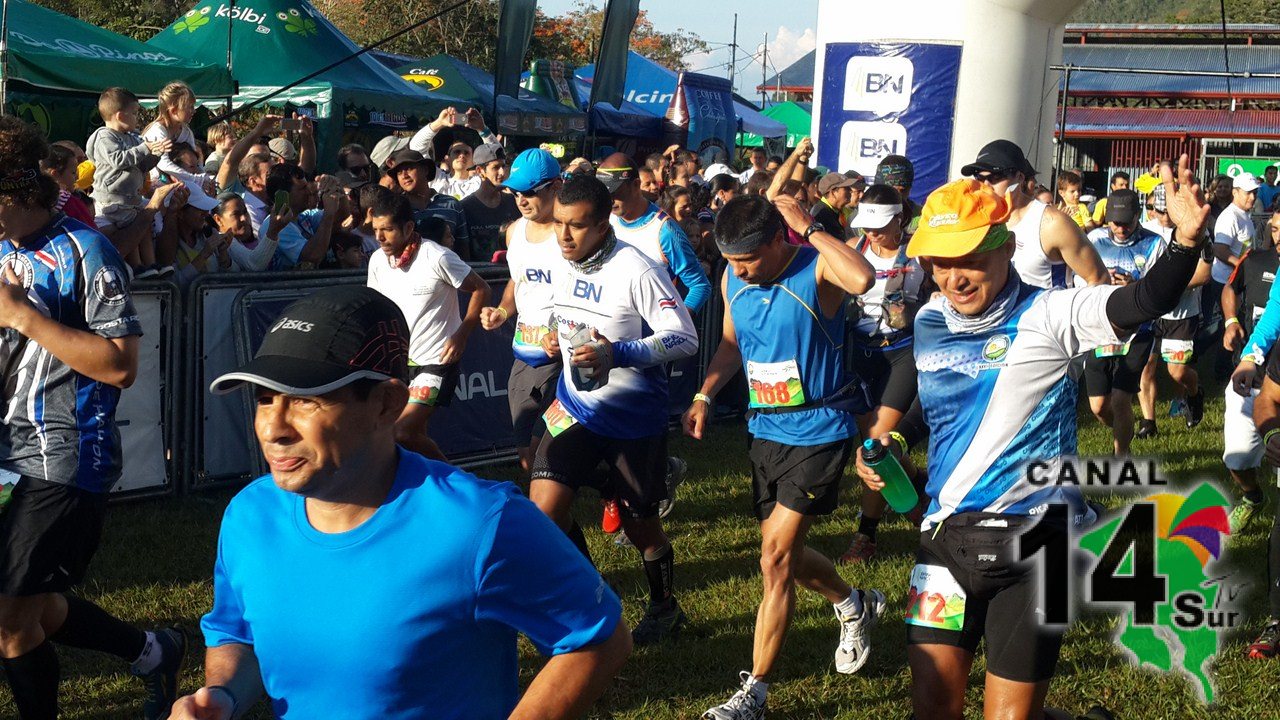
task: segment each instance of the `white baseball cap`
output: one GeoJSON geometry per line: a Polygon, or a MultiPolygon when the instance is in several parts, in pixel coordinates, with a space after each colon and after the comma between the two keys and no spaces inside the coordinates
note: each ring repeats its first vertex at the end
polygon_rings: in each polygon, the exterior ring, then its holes
{"type": "Polygon", "coordinates": [[[863,202],[858,205],[857,213],[850,221],[850,227],[868,229],[881,229],[885,227],[902,212],[903,208],[902,204],[876,204],[863,202]]]}
{"type": "Polygon", "coordinates": [[[1242,190],[1246,192],[1256,191],[1261,186],[1261,182],[1252,174],[1247,172],[1242,172],[1233,179],[1233,188],[1242,190]]]}
{"type": "Polygon", "coordinates": [[[710,181],[719,175],[726,174],[736,177],[736,175],[731,168],[724,164],[720,163],[715,163],[706,168],[703,174],[705,179],[710,181]]]}

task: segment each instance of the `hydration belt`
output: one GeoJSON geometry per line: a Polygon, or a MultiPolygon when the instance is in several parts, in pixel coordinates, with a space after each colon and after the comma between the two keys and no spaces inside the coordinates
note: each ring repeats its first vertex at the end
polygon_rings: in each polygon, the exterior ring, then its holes
{"type": "Polygon", "coordinates": [[[770,415],[791,413],[826,408],[855,415],[868,413],[874,406],[870,398],[869,392],[865,384],[860,378],[856,378],[829,396],[795,406],[751,408],[747,413],[748,419],[754,414],[770,415]]]}

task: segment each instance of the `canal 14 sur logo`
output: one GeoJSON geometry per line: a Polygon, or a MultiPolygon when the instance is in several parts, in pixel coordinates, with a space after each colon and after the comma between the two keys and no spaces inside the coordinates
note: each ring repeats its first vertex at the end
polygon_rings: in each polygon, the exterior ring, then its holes
{"type": "MultiPolygon", "coordinates": [[[[1065,625],[1073,619],[1073,605],[1123,615],[1114,637],[1135,664],[1186,676],[1203,702],[1211,703],[1216,695],[1211,666],[1227,631],[1243,622],[1235,604],[1244,586],[1223,571],[1231,502],[1213,482],[1204,481],[1184,483],[1175,488],[1160,473],[1154,460],[1065,458],[1056,463],[1032,462],[1025,467],[1025,481],[1040,486],[1079,487],[1083,490],[1134,494],[1108,513],[1105,509],[1096,522],[1066,535],[1023,534],[1020,549],[1022,560],[1038,562],[1040,569],[1040,605],[1046,624],[1065,625]]],[[[1044,519],[1070,528],[1068,505],[1055,503],[1043,510],[1044,519]]]]}

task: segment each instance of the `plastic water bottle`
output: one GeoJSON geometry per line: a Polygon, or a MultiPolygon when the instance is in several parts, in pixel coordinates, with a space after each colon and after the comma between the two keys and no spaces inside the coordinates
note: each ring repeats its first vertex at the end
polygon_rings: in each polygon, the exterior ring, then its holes
{"type": "MultiPolygon", "coordinates": [[[[594,370],[570,365],[568,369],[573,383],[576,389],[583,392],[589,392],[607,384],[608,380],[608,371],[598,373],[594,370]]],[[[566,339],[571,351],[595,341],[590,328],[585,326],[580,328],[566,339]]]]}
{"type": "Polygon", "coordinates": [[[906,514],[915,508],[919,500],[917,492],[898,460],[891,453],[888,448],[875,439],[867,439],[861,448],[862,460],[869,467],[873,469],[885,484],[881,492],[892,509],[901,514],[906,514]]]}

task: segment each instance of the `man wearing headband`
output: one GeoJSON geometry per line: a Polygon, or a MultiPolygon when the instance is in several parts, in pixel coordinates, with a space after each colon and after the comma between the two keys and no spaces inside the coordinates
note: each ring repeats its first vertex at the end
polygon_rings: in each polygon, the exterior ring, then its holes
{"type": "Polygon", "coordinates": [[[373,289],[347,285],[323,289],[289,305],[271,325],[252,361],[216,379],[210,390],[221,395],[247,386],[254,406],[254,431],[271,473],[249,484],[232,499],[223,516],[213,574],[214,604],[201,623],[206,645],[204,686],[174,704],[172,720],[230,720],[254,706],[265,691],[275,716],[318,718],[401,718],[582,717],[622,665],[630,648],[617,597],[552,524],[512,484],[490,482],[396,446],[396,424],[410,396],[406,383],[411,336],[397,305],[373,289]],[[551,656],[521,697],[517,677],[517,633],[528,637],[541,654],[551,656]]]}
{"type": "MultiPolygon", "coordinates": [[[[1055,477],[1062,457],[1076,454],[1076,384],[1067,371],[1073,357],[1096,347],[1124,343],[1137,328],[1175,307],[1198,265],[1208,209],[1184,154],[1177,170],[1162,168],[1169,210],[1177,228],[1167,253],[1143,278],[1123,287],[1106,285],[1049,292],[1022,282],[1011,262],[1016,249],[1006,224],[1011,212],[1005,198],[976,180],[958,180],[930,194],[908,253],[930,267],[943,297],[927,304],[916,317],[915,348],[920,400],[930,430],[928,507],[909,593],[913,599],[936,593],[951,599],[939,613],[931,604],[911,603],[905,616],[915,718],[962,719],[965,693],[976,648],[986,640],[986,717],[1040,718],[1066,625],[1046,625],[1035,612],[1038,596],[1035,570],[1018,563],[1020,540],[1066,543],[1067,523],[1088,524],[1095,519],[1077,488],[1033,485],[1024,479],[1028,461],[1045,462],[1048,477],[1055,477]],[[981,545],[981,554],[963,551],[981,545]]],[[[874,490],[884,487],[875,472],[859,461],[858,474],[874,490]]],[[[900,443],[886,435],[879,440],[899,456],[900,443]]]]}
{"type": "Polygon", "coordinates": [[[548,357],[561,357],[564,368],[556,389],[556,400],[544,415],[547,430],[535,454],[529,497],[589,556],[586,542],[569,512],[581,486],[599,486],[598,464],[605,463],[612,471],[602,497],[617,497],[622,527],[640,553],[649,590],[649,607],[631,635],[636,644],[651,644],[677,635],[686,619],[673,593],[674,554],[659,517],[660,502],[666,498],[668,389],[665,365],[695,355],[699,346],[695,326],[664,269],[653,264],[639,250],[618,240],[609,224],[613,200],[604,185],[591,175],[568,178],[556,196],[553,225],[562,260],[552,272],[553,332],[542,338],[548,357]]]}
{"type": "Polygon", "coordinates": [[[984,146],[973,163],[963,166],[961,174],[986,184],[998,195],[1007,195],[1011,215],[1006,223],[1014,238],[1017,247],[1012,261],[1023,282],[1040,288],[1059,288],[1067,286],[1068,271],[1073,272],[1091,285],[1110,283],[1110,277],[1097,252],[1084,235],[1079,225],[1063,212],[1035,198],[1032,192],[1036,173],[1019,146],[1007,140],[996,140],[984,146]]]}
{"type": "Polygon", "coordinates": [[[860,380],[850,380],[843,364],[844,306],[846,295],[866,292],[874,283],[874,271],[863,257],[815,221],[792,196],[778,195],[772,204],[760,195],[732,199],[720,212],[715,229],[716,242],[732,271],[724,273],[721,290],[725,300],[723,335],[702,386],[682,420],[685,434],[700,440],[713,409],[714,397],[740,370],[746,372],[751,410],[749,425],[755,515],[761,526],[761,563],[764,591],[757,618],[752,669],[741,673],[742,687],[725,703],[707,711],[703,717],[718,720],[752,720],[763,715],[768,691],[794,611],[796,585],[813,590],[832,603],[841,628],[834,662],[839,673],[854,673],[864,665],[870,654],[870,631],[884,610],[885,597],[880,591],[854,589],[840,577],[831,561],[805,544],[812,523],[836,509],[840,482],[857,433],[855,414],[867,410],[860,380]],[[804,237],[810,247],[787,243],[787,227],[804,237]]]}

